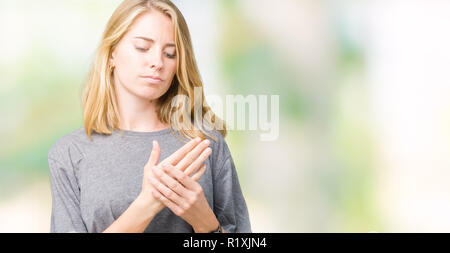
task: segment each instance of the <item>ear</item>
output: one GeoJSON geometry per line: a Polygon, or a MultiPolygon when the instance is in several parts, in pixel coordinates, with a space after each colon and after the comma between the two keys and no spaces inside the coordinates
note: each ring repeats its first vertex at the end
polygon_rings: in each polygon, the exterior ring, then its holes
{"type": "Polygon", "coordinates": [[[114,59],[115,59],[116,51],[115,49],[111,54],[111,56],[109,60],[109,65],[111,66],[115,66],[114,59]]]}
{"type": "Polygon", "coordinates": [[[110,58],[108,63],[110,67],[111,66],[115,66],[114,62],[114,58],[112,55],[111,58],[110,58]]]}

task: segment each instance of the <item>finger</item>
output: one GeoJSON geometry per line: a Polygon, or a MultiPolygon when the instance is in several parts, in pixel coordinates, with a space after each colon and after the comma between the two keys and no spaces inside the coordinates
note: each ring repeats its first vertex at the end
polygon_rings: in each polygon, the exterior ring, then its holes
{"type": "MultiPolygon", "coordinates": [[[[169,165],[172,168],[166,167],[165,168],[163,164],[163,169],[160,168],[155,166],[152,169],[154,173],[166,187],[167,187],[181,197],[185,197],[187,196],[186,191],[188,191],[184,188],[185,187],[179,183],[181,182],[179,182],[173,178],[168,174],[166,174],[167,171],[171,169],[175,169],[173,166],[169,165]]],[[[177,204],[181,204],[179,203],[177,202],[177,204]]]]}
{"type": "Polygon", "coordinates": [[[206,165],[203,165],[198,172],[197,172],[190,178],[193,179],[194,181],[198,181],[204,173],[206,170],[206,165]]]}
{"type": "Polygon", "coordinates": [[[179,207],[173,202],[168,199],[162,194],[156,190],[154,188],[152,191],[153,196],[158,200],[161,202],[173,212],[177,215],[180,216],[180,215],[182,211],[180,207],[179,207]]]}
{"type": "Polygon", "coordinates": [[[168,199],[172,202],[176,204],[182,204],[183,202],[182,198],[176,193],[169,188],[163,183],[156,178],[154,177],[149,177],[149,179],[153,187],[157,190],[168,199]]]}
{"type": "MultiPolygon", "coordinates": [[[[193,190],[197,188],[196,182],[186,174],[175,167],[173,167],[167,171],[167,174],[175,179],[180,183],[188,190],[193,190]]],[[[186,195],[189,195],[189,193],[186,193],[186,195]]]]}
{"type": "Polygon", "coordinates": [[[201,138],[198,137],[190,141],[170,156],[163,161],[163,163],[168,163],[174,165],[178,164],[181,159],[189,152],[201,142],[201,138]]]}
{"type": "Polygon", "coordinates": [[[191,163],[185,171],[186,175],[190,175],[200,168],[203,162],[206,161],[206,160],[212,152],[212,149],[208,147],[200,154],[195,161],[191,163]]]}
{"type": "Polygon", "coordinates": [[[157,164],[159,160],[161,152],[160,153],[160,148],[159,144],[155,139],[153,142],[153,146],[148,163],[151,166],[153,166],[157,164]]]}
{"type": "Polygon", "coordinates": [[[205,140],[198,145],[181,160],[175,167],[180,170],[183,171],[185,171],[189,165],[193,163],[200,155],[203,151],[204,150],[209,146],[210,142],[209,140],[205,140]]]}

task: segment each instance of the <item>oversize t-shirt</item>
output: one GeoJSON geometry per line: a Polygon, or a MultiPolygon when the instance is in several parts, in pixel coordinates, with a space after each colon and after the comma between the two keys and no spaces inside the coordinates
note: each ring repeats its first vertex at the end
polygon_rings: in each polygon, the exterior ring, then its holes
{"type": "MultiPolygon", "coordinates": [[[[93,141],[89,140],[83,127],[58,139],[48,151],[48,161],[50,173],[50,184],[52,197],[51,232],[66,232],[95,233],[102,232],[114,222],[130,205],[137,197],[141,191],[144,167],[148,161],[152,148],[152,141],[157,139],[161,148],[160,162],[183,146],[188,140],[183,141],[173,135],[170,128],[153,132],[139,132],[123,130],[116,130],[110,135],[92,133],[93,141]]],[[[208,131],[219,140],[211,140],[212,153],[205,162],[206,170],[198,182],[202,186],[205,197],[220,223],[226,231],[232,233],[251,232],[251,228],[247,206],[239,182],[235,166],[226,142],[220,133],[213,131],[208,131]]],[[[167,232],[188,233],[194,232],[192,226],[166,207],[155,216],[144,232],[167,232]]],[[[174,130],[177,137],[182,136],[174,130]]]]}

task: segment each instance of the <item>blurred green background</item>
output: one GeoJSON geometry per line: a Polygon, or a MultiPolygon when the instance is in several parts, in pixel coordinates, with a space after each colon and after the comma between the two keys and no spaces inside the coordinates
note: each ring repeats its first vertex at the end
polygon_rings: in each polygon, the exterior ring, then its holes
{"type": "MultiPolygon", "coordinates": [[[[176,4],[184,14],[190,28],[196,56],[205,85],[206,95],[280,95],[280,131],[278,139],[267,143],[260,140],[261,131],[231,131],[226,140],[231,150],[247,202],[254,232],[449,232],[450,186],[450,78],[447,74],[450,66],[450,36],[447,31],[450,24],[450,1],[292,0],[275,1],[263,0],[176,0],[176,4]]],[[[47,151],[56,140],[82,126],[81,89],[107,20],[121,1],[102,0],[26,1],[0,0],[0,175],[0,232],[48,232],[50,227],[51,199],[48,176],[47,151]]]]}

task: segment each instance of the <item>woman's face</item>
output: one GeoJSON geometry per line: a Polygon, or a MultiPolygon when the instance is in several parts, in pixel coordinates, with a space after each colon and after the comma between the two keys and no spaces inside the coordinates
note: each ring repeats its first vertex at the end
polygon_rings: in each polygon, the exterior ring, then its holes
{"type": "Polygon", "coordinates": [[[170,86],[176,72],[177,61],[173,22],[170,18],[158,11],[152,11],[142,15],[136,20],[129,31],[121,40],[112,54],[111,62],[114,67],[114,77],[115,85],[120,85],[119,90],[124,90],[133,95],[148,100],[156,100],[166,93],[170,86]]]}

